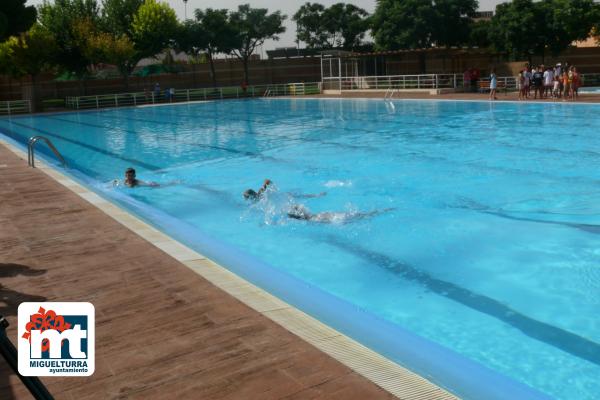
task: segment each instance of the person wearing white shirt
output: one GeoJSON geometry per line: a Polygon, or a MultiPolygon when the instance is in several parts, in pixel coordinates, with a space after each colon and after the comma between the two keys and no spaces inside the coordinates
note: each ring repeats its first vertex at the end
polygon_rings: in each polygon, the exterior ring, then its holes
{"type": "Polygon", "coordinates": [[[553,72],[552,68],[547,68],[543,75],[545,94],[544,92],[545,97],[549,97],[552,93],[554,76],[554,72],[553,72]]]}

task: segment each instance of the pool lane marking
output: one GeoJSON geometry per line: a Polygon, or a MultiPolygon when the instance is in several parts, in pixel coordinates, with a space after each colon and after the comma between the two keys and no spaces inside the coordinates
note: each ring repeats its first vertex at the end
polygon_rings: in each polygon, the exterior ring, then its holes
{"type": "Polygon", "coordinates": [[[343,250],[369,263],[374,263],[380,267],[393,273],[404,279],[418,284],[436,294],[501,321],[530,337],[597,365],[600,365],[600,344],[581,336],[550,324],[532,318],[517,311],[490,297],[474,292],[448,281],[436,278],[410,265],[378,252],[370,250],[357,244],[346,242],[334,236],[328,236],[325,241],[338,249],[343,250]]]}
{"type": "MultiPolygon", "coordinates": [[[[265,156],[259,153],[234,149],[226,147],[205,144],[185,142],[179,141],[179,142],[187,145],[223,151],[238,155],[260,158],[278,162],[287,163],[287,161],[268,156],[265,156]]],[[[40,117],[66,122],[77,125],[82,125],[96,128],[107,129],[111,129],[111,127],[91,123],[71,120],[64,118],[44,116],[40,116],[40,117]]],[[[117,117],[119,116],[112,117],[103,115],[99,117],[115,119],[122,121],[123,119],[144,122],[150,122],[160,124],[166,124],[170,126],[178,124],[176,122],[170,123],[171,122],[136,119],[125,117],[117,117]]],[[[118,128],[119,130],[138,136],[137,132],[133,130],[118,128]]],[[[161,140],[168,140],[172,142],[176,141],[170,137],[159,134],[157,135],[161,136],[161,140]]]]}
{"type": "MultiPolygon", "coordinates": [[[[155,171],[161,169],[161,167],[117,154],[85,143],[56,134],[42,128],[35,127],[22,123],[11,121],[11,123],[31,130],[35,132],[39,132],[45,135],[53,137],[88,149],[111,157],[117,158],[142,167],[149,170],[155,171]]],[[[13,131],[12,131],[7,128],[0,127],[0,130],[4,130],[14,136],[14,140],[18,140],[22,136],[13,131]]]]}
{"type": "MultiPolygon", "coordinates": [[[[380,135],[384,134],[388,137],[392,138],[405,136],[406,131],[398,135],[395,130],[391,131],[384,129],[375,130],[362,128],[353,128],[324,125],[314,125],[310,127],[322,129],[338,129],[346,131],[357,131],[380,135]]],[[[320,141],[316,139],[303,138],[300,140],[308,141],[312,141],[344,147],[378,151],[378,149],[363,145],[350,145],[337,142],[332,142],[320,141]]],[[[412,127],[419,128],[423,127],[423,124],[418,122],[412,122],[403,121],[402,128],[412,127]]],[[[264,116],[271,116],[271,113],[253,111],[249,114],[254,114],[264,116]]],[[[464,113],[452,115],[459,119],[457,122],[461,123],[464,118],[464,113]]],[[[228,121],[231,119],[226,117],[219,117],[217,112],[217,119],[221,121],[228,121]]],[[[455,125],[451,126],[446,123],[445,128],[452,130],[460,125],[455,125]]],[[[293,124],[289,123],[288,124],[304,128],[305,124],[299,124],[294,122],[293,124]]],[[[242,113],[230,113],[227,115],[247,115],[242,113]]],[[[564,118],[556,118],[555,122],[563,122],[564,118]]],[[[321,114],[319,120],[325,120],[328,118],[321,114]]],[[[515,121],[508,118],[502,120],[512,123],[515,121]]],[[[193,117],[196,115],[184,114],[177,114],[184,116],[193,117]]],[[[380,122],[390,123],[395,121],[385,120],[380,122]]],[[[275,123],[263,123],[266,125],[278,125],[275,123]]],[[[529,149],[528,147],[518,146],[512,146],[515,147],[529,149]]],[[[427,115],[424,114],[419,116],[427,119],[427,115]]],[[[280,135],[270,135],[268,136],[283,137],[280,135]]],[[[373,123],[373,117],[367,121],[373,123]]],[[[484,138],[477,140],[477,142],[482,142],[484,138]]],[[[549,150],[562,151],[559,149],[551,149],[549,150]]],[[[252,120],[246,119],[242,119],[249,122],[252,120]]],[[[564,127],[572,126],[565,124],[564,127]]],[[[487,113],[487,110],[480,110],[487,113]]],[[[263,136],[268,134],[260,133],[263,136]]],[[[293,137],[289,140],[296,140],[293,137]]],[[[556,127],[560,130],[561,126],[556,127]]],[[[159,114],[165,115],[163,112],[159,114]]],[[[290,116],[293,117],[292,113],[290,116]]]]}
{"type": "MultiPolygon", "coordinates": [[[[192,143],[187,144],[200,147],[226,151],[236,154],[278,162],[289,163],[289,161],[262,155],[258,153],[241,151],[229,148],[217,146],[192,143]]],[[[484,163],[477,163],[478,167],[488,169],[500,171],[504,173],[518,173],[525,172],[536,175],[561,180],[561,177],[550,175],[535,171],[522,170],[504,167],[489,166],[484,163]]],[[[261,135],[292,140],[304,141],[335,145],[342,147],[347,147],[367,149],[365,146],[347,145],[334,142],[328,142],[316,139],[302,138],[291,138],[287,136],[273,135],[259,133],[261,135]]],[[[101,115],[101,117],[120,120],[125,119],[143,122],[151,122],[159,124],[174,125],[181,125],[181,123],[176,122],[160,121],[127,117],[123,118],[101,115]]],[[[73,121],[68,119],[52,117],[44,117],[46,118],[53,119],[80,125],[85,125],[105,129],[109,129],[109,127],[90,123],[73,121]]],[[[440,161],[444,161],[453,164],[464,165],[453,160],[444,158],[435,158],[440,161]]],[[[138,134],[134,131],[118,128],[133,134],[138,134]]],[[[117,155],[113,155],[125,160],[129,159],[117,155]]],[[[393,138],[399,135],[391,135],[385,135],[393,138]]],[[[193,117],[188,114],[183,114],[183,116],[193,117]]],[[[572,180],[574,177],[567,177],[566,179],[572,180]]],[[[528,150],[530,149],[520,146],[516,146],[528,150]]],[[[156,170],[162,170],[165,168],[157,168],[156,170]]],[[[576,180],[581,180],[581,177],[577,177],[576,180]]],[[[372,131],[372,133],[378,133],[378,131],[372,131]]],[[[114,154],[106,152],[105,154],[114,154]]],[[[276,149],[275,147],[268,150],[276,149]]],[[[510,145],[502,144],[510,147],[510,145]]]]}
{"type": "MultiPolygon", "coordinates": [[[[13,124],[46,134],[89,149],[112,157],[118,158],[143,167],[149,170],[157,172],[163,170],[163,168],[134,159],[126,157],[71,139],[50,132],[40,128],[35,128],[25,124],[11,121],[13,124]]],[[[591,233],[600,233],[600,227],[596,225],[569,223],[563,223],[516,217],[490,211],[485,213],[508,219],[528,221],[549,224],[556,224],[582,230],[591,233]]],[[[92,124],[82,123],[61,118],[49,117],[44,117],[46,118],[64,121],[80,125],[87,125],[107,129],[107,127],[92,124]]],[[[505,172],[512,173],[513,169],[508,168],[492,167],[486,166],[486,168],[496,169],[505,172]]],[[[21,136],[7,128],[0,127],[0,130],[4,130],[17,138],[21,136]]],[[[545,174],[533,172],[528,173],[534,173],[538,175],[545,176],[545,174]]],[[[453,162],[447,159],[439,159],[442,161],[453,162]]],[[[128,131],[134,133],[134,131],[128,131]]]]}
{"type": "MultiPolygon", "coordinates": [[[[286,135],[275,135],[262,132],[255,133],[242,130],[237,130],[237,132],[253,135],[271,137],[282,140],[287,140],[299,142],[308,142],[317,143],[352,149],[379,151],[371,146],[350,144],[303,137],[294,137],[286,135]]],[[[282,124],[277,122],[260,122],[247,118],[239,118],[238,121],[253,122],[258,123],[267,127],[275,127],[289,125],[300,128],[310,128],[327,129],[336,128],[336,126],[323,126],[293,123],[286,122],[282,124]]],[[[217,113],[214,118],[219,121],[231,122],[231,115],[249,115],[238,113],[230,113],[229,116],[220,117],[217,113]]],[[[340,127],[337,129],[348,131],[356,130],[357,131],[377,134],[381,132],[358,128],[348,128],[340,127]]],[[[125,117],[134,121],[148,121],[158,123],[167,123],[169,122],[125,117]]],[[[178,116],[190,117],[192,118],[197,115],[179,113],[178,116]]],[[[254,112],[248,114],[267,115],[274,115],[254,112]]],[[[151,113],[146,113],[146,115],[157,114],[155,112],[151,113]]],[[[168,124],[180,124],[177,121],[168,124]]],[[[168,114],[160,113],[162,116],[168,114]]]]}

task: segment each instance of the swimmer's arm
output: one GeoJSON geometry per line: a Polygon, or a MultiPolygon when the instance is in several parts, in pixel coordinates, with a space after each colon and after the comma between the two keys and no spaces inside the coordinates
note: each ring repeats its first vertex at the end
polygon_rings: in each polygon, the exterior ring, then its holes
{"type": "Polygon", "coordinates": [[[136,186],[145,187],[160,187],[161,185],[159,183],[151,181],[149,182],[139,180],[136,182],[136,186]]]}
{"type": "Polygon", "coordinates": [[[327,192],[320,192],[322,193],[314,194],[307,194],[295,193],[291,193],[291,195],[295,198],[301,199],[304,198],[317,198],[322,197],[327,195],[327,192]]]}
{"type": "Polygon", "coordinates": [[[264,193],[267,189],[270,184],[271,186],[272,181],[266,178],[263,184],[259,190],[258,189],[257,193],[259,196],[264,193]]]}

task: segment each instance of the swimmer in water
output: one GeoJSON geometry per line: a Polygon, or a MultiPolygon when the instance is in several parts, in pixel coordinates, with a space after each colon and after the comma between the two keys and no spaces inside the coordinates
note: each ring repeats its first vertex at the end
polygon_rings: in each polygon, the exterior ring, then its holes
{"type": "Polygon", "coordinates": [[[287,213],[287,216],[292,219],[303,220],[321,223],[346,223],[360,219],[375,216],[382,213],[394,210],[394,208],[388,208],[381,210],[376,210],[369,212],[331,212],[311,213],[308,209],[301,205],[293,205],[287,213]]]}
{"type": "Polygon", "coordinates": [[[264,183],[258,191],[254,191],[253,189],[247,189],[243,194],[244,199],[246,200],[250,200],[255,201],[259,200],[267,189],[272,183],[272,181],[268,179],[265,179],[264,183]]]}
{"type": "MultiPolygon", "coordinates": [[[[265,179],[264,183],[258,191],[251,189],[247,189],[243,194],[244,199],[247,200],[257,201],[261,199],[266,190],[271,186],[273,182],[269,179],[265,179]]],[[[324,196],[328,193],[324,192],[316,194],[305,194],[289,193],[292,197],[297,198],[315,198],[324,196]]]]}
{"type": "Polygon", "coordinates": [[[140,180],[136,178],[136,173],[135,169],[130,167],[126,169],[125,174],[125,178],[123,182],[126,187],[132,188],[145,186],[146,187],[159,187],[160,185],[155,182],[147,182],[140,180]]]}

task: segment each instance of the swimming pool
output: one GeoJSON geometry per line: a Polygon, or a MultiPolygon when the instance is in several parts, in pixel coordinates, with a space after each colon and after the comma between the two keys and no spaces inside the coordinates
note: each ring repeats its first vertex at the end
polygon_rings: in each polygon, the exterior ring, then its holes
{"type": "Polygon", "coordinates": [[[593,399],[600,388],[600,245],[600,168],[600,147],[598,107],[594,105],[424,101],[261,99],[19,117],[0,120],[0,131],[23,144],[34,132],[48,136],[65,156],[75,176],[85,180],[97,190],[136,211],[161,228],[204,253],[206,242],[215,239],[309,285],[322,291],[352,304],[368,318],[375,316],[558,399],[593,399]],[[345,214],[330,224],[291,220],[285,216],[291,204],[302,204],[313,212],[337,211],[345,214]],[[138,178],[176,184],[159,189],[124,189],[111,184],[129,165],[137,169],[138,178]],[[257,189],[268,176],[279,189],[254,205],[243,201],[241,193],[249,187],[257,189]],[[363,212],[382,212],[366,218],[344,221],[363,212]]]}

